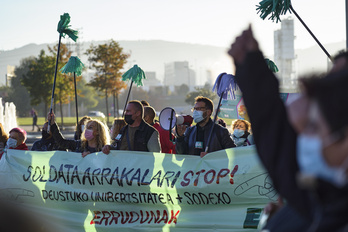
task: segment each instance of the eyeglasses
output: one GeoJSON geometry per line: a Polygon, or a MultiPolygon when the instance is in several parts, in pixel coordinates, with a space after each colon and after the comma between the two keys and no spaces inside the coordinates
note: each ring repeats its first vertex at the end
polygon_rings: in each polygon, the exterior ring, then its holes
{"type": "Polygon", "coordinates": [[[207,108],[205,107],[195,107],[191,109],[192,112],[196,110],[197,111],[203,111],[207,108]]]}

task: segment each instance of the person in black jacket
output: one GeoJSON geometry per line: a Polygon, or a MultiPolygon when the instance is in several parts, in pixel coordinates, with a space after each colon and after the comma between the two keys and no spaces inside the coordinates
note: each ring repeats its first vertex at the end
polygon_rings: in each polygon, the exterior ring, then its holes
{"type": "Polygon", "coordinates": [[[236,80],[243,94],[243,98],[253,127],[253,134],[258,154],[270,176],[278,193],[286,200],[286,204],[268,223],[265,229],[275,231],[346,231],[348,227],[348,222],[345,215],[348,215],[348,180],[347,176],[348,160],[348,120],[346,116],[348,112],[348,70],[346,69],[323,78],[315,78],[301,80],[303,92],[300,98],[289,106],[288,111],[296,111],[298,116],[289,118],[285,107],[279,96],[279,85],[277,79],[269,69],[249,26],[232,44],[229,54],[233,57],[236,68],[236,80]]]}
{"type": "Polygon", "coordinates": [[[98,152],[102,150],[103,146],[110,144],[110,137],[108,129],[106,125],[97,119],[93,119],[88,121],[86,127],[81,136],[81,140],[73,140],[65,139],[61,133],[58,126],[55,122],[55,118],[54,113],[50,114],[49,112],[47,119],[49,121],[51,121],[51,125],[50,130],[57,145],[62,149],[67,149],[71,151],[76,152],[82,153],[82,157],[84,157],[91,153],[98,152]]]}
{"type": "Polygon", "coordinates": [[[32,147],[31,150],[32,151],[50,151],[59,150],[63,150],[65,149],[60,149],[56,142],[55,141],[52,135],[52,134],[51,130],[48,134],[47,130],[48,126],[48,122],[47,122],[43,125],[42,130],[42,137],[41,139],[34,142],[32,147]]]}
{"type": "Polygon", "coordinates": [[[109,154],[110,150],[127,150],[136,151],[157,152],[161,152],[161,149],[158,131],[153,127],[147,123],[143,120],[144,110],[143,106],[140,101],[134,100],[127,104],[124,118],[127,125],[123,127],[115,139],[115,146],[111,145],[104,146],[102,150],[104,154],[109,154]]]}
{"type": "Polygon", "coordinates": [[[212,137],[210,143],[208,147],[208,153],[229,148],[236,147],[230,136],[228,129],[218,124],[214,124],[210,117],[211,117],[213,110],[213,102],[209,99],[205,97],[199,96],[195,98],[195,105],[193,109],[193,118],[197,125],[187,128],[186,124],[177,126],[176,150],[177,154],[183,154],[198,155],[204,157],[206,154],[205,150],[211,127],[214,126],[212,137]]]}

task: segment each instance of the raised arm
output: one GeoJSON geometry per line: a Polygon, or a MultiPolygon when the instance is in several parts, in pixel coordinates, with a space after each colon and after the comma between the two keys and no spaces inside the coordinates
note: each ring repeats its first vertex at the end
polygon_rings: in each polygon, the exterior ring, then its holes
{"type": "Polygon", "coordinates": [[[55,117],[54,113],[50,114],[49,112],[47,119],[51,121],[51,131],[54,139],[58,146],[63,149],[68,149],[75,152],[76,151],[80,149],[81,141],[79,140],[71,140],[65,139],[63,135],[61,133],[58,126],[55,121],[55,117]]]}
{"type": "Polygon", "coordinates": [[[308,205],[302,191],[298,187],[296,181],[296,176],[298,169],[296,158],[296,142],[297,136],[287,117],[286,109],[279,95],[279,86],[278,81],[274,74],[269,70],[262,54],[252,33],[251,26],[236,38],[228,53],[233,57],[236,68],[236,80],[243,94],[243,98],[253,127],[253,134],[259,157],[268,171],[278,192],[290,202],[295,208],[302,209],[308,205]]]}

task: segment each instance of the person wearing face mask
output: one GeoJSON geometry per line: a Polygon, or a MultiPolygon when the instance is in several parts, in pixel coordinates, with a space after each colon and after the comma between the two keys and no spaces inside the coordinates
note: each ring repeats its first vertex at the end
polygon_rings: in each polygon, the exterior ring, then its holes
{"type": "Polygon", "coordinates": [[[208,153],[229,148],[235,147],[235,145],[230,137],[228,129],[218,124],[214,124],[211,117],[213,110],[213,102],[209,99],[205,97],[199,96],[195,98],[195,104],[192,116],[196,125],[188,128],[186,125],[181,125],[177,126],[177,130],[176,147],[177,154],[181,154],[198,155],[202,157],[206,155],[205,150],[211,127],[214,126],[212,137],[210,142],[209,147],[208,153]]]}
{"type": "Polygon", "coordinates": [[[25,143],[26,137],[26,131],[20,128],[14,128],[11,130],[9,135],[7,135],[1,123],[0,124],[0,130],[1,134],[0,139],[0,147],[1,145],[0,154],[0,160],[5,150],[8,149],[27,150],[28,150],[28,148],[25,143]]]}
{"type": "Polygon", "coordinates": [[[249,132],[251,128],[251,126],[249,122],[245,120],[239,119],[237,120],[235,120],[232,125],[232,131],[231,137],[237,147],[241,146],[245,146],[252,145],[253,143],[253,139],[251,133],[249,132]]]}
{"type": "Polygon", "coordinates": [[[228,53],[233,57],[236,68],[236,80],[243,94],[243,98],[253,127],[253,133],[259,157],[272,179],[274,186],[286,203],[267,223],[264,229],[266,231],[347,231],[348,221],[344,215],[348,215],[348,152],[348,120],[346,116],[348,112],[348,70],[346,69],[331,73],[323,78],[312,77],[301,80],[302,94],[299,98],[288,106],[287,111],[279,95],[279,84],[276,77],[268,68],[250,27],[235,40],[228,53]]]}
{"type": "Polygon", "coordinates": [[[19,128],[17,127],[10,130],[9,134],[9,138],[7,141],[5,148],[19,150],[29,150],[25,142],[27,137],[27,135],[26,131],[21,128],[19,128]]]}
{"type": "Polygon", "coordinates": [[[88,121],[92,119],[92,118],[88,116],[85,116],[81,118],[76,126],[74,137],[74,140],[78,140],[81,139],[82,132],[83,132],[88,121]]]}
{"type": "Polygon", "coordinates": [[[61,133],[58,126],[55,122],[55,117],[54,113],[49,113],[47,119],[49,121],[51,121],[51,125],[50,130],[52,133],[54,139],[58,146],[62,149],[66,149],[71,151],[76,152],[82,153],[82,157],[84,157],[91,153],[97,152],[101,151],[104,146],[110,143],[110,137],[108,129],[106,125],[100,121],[96,119],[89,120],[86,125],[86,127],[81,136],[81,140],[73,140],[65,139],[61,133]]]}
{"type": "Polygon", "coordinates": [[[134,100],[128,102],[125,112],[124,119],[127,124],[125,127],[123,127],[115,139],[115,145],[110,145],[104,146],[102,151],[106,154],[110,154],[110,150],[125,150],[138,151],[157,152],[161,152],[161,148],[159,138],[159,134],[157,130],[153,127],[144,121],[143,117],[144,111],[143,106],[140,101],[134,100]]]}
{"type": "Polygon", "coordinates": [[[63,150],[65,149],[60,149],[58,145],[56,143],[52,135],[52,134],[51,130],[48,134],[47,130],[48,126],[48,122],[47,122],[43,125],[42,129],[41,134],[42,132],[42,138],[39,140],[34,142],[32,147],[31,150],[34,151],[48,151],[59,150],[63,150]]]}
{"type": "MultiPolygon", "coordinates": [[[[331,74],[338,72],[344,69],[348,68],[348,52],[344,50],[343,50],[341,51],[340,51],[334,56],[332,58],[333,61],[332,66],[328,73],[331,74]]],[[[277,202],[271,202],[266,206],[264,210],[265,214],[269,215],[269,219],[278,211],[282,208],[285,202],[283,201],[281,197],[280,197],[277,202]]],[[[297,119],[302,118],[303,118],[300,114],[299,116],[298,110],[287,110],[288,116],[290,121],[297,121],[297,119]]],[[[295,101],[295,104],[288,104],[291,105],[287,108],[298,108],[305,107],[307,106],[303,104],[303,101],[299,100],[300,101],[295,101]]],[[[305,127],[306,122],[302,120],[302,123],[296,122],[296,126],[295,130],[300,131],[305,127]]],[[[290,224],[293,222],[289,222],[290,224]]]]}

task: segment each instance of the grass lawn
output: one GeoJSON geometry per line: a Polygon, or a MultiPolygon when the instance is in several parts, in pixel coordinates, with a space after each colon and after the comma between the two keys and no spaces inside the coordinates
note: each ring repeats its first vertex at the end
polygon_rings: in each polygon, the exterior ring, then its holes
{"type": "MultiPolygon", "coordinates": [[[[20,117],[22,118],[17,118],[17,122],[19,126],[25,126],[32,125],[33,120],[32,117],[20,117]]],[[[63,120],[65,126],[75,126],[76,124],[76,117],[64,117],[63,120]]],[[[38,117],[38,122],[36,123],[40,126],[41,126],[46,122],[46,118],[44,117],[38,117]]],[[[55,119],[60,126],[61,122],[61,118],[60,117],[55,119]]],[[[106,118],[104,119],[100,118],[96,118],[102,121],[106,122],[106,118]]],[[[113,119],[111,118],[109,118],[110,122],[110,124],[113,119]]],[[[79,119],[81,119],[80,117],[79,119]]]]}

